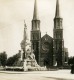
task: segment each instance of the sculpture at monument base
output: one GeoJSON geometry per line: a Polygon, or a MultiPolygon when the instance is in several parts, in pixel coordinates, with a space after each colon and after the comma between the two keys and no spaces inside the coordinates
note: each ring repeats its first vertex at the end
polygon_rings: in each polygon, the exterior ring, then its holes
{"type": "Polygon", "coordinates": [[[30,69],[34,67],[39,67],[39,66],[36,61],[35,56],[33,52],[33,50],[32,50],[30,45],[27,45],[26,47],[26,51],[25,54],[26,52],[25,56],[26,66],[29,70],[30,69]]]}

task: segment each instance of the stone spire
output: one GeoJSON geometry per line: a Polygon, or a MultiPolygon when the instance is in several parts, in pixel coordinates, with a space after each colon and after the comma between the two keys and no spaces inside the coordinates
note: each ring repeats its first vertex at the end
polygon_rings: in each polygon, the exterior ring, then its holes
{"type": "Polygon", "coordinates": [[[37,0],[35,0],[34,9],[33,20],[38,20],[38,15],[37,4],[37,0]]]}
{"type": "Polygon", "coordinates": [[[59,0],[57,0],[56,5],[56,11],[55,16],[56,18],[60,18],[60,14],[59,7],[59,0]]]}

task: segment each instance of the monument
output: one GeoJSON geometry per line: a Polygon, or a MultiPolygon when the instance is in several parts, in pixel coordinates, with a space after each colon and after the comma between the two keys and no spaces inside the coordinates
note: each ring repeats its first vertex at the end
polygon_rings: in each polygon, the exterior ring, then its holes
{"type": "Polygon", "coordinates": [[[27,34],[27,27],[25,21],[24,22],[24,37],[21,43],[22,55],[22,59],[23,67],[24,71],[26,71],[33,68],[38,67],[39,67],[39,66],[36,61],[35,58],[34,52],[32,48],[31,49],[31,44],[28,39],[27,34]]]}

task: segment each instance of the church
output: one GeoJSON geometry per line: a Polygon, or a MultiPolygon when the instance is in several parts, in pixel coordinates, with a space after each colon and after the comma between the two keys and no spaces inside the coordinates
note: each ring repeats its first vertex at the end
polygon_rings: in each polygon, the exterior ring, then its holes
{"type": "Polygon", "coordinates": [[[38,65],[43,66],[51,67],[54,66],[62,67],[66,65],[68,62],[68,49],[64,47],[63,30],[63,24],[62,26],[63,22],[63,18],[60,17],[59,2],[59,0],[56,1],[56,10],[54,20],[54,21],[53,36],[54,37],[52,37],[46,33],[43,37],[41,37],[40,24],[40,22],[38,14],[37,5],[37,1],[35,0],[34,9],[33,17],[32,22],[31,34],[30,38],[32,39],[30,39],[31,43],[31,47],[34,51],[36,62],[37,60],[38,65]]]}

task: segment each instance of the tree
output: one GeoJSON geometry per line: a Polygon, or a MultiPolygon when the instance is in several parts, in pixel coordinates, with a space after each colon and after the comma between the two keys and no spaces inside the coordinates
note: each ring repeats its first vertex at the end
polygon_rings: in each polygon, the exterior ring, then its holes
{"type": "Polygon", "coordinates": [[[7,56],[6,52],[2,52],[4,53],[0,53],[0,61],[2,66],[5,66],[7,61],[7,56]]]}
{"type": "Polygon", "coordinates": [[[70,57],[68,61],[69,66],[70,65],[74,65],[74,57],[70,57]]]}
{"type": "Polygon", "coordinates": [[[71,67],[71,73],[74,74],[74,57],[70,57],[68,63],[71,67]]]}
{"type": "Polygon", "coordinates": [[[13,57],[9,57],[7,60],[7,64],[5,65],[9,66],[12,66],[14,62],[13,57]]]}
{"type": "Polygon", "coordinates": [[[18,60],[20,57],[20,53],[18,53],[14,55],[13,56],[8,58],[7,63],[6,65],[9,66],[13,66],[13,65],[17,60],[18,62],[18,60]]]}

